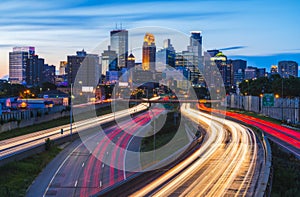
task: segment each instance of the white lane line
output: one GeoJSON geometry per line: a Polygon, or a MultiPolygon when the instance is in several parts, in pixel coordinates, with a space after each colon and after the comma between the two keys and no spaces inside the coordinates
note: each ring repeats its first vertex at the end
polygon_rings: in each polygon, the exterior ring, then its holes
{"type": "Polygon", "coordinates": [[[78,181],[76,179],[76,183],[75,181],[74,187],[77,187],[78,181]]]}
{"type": "Polygon", "coordinates": [[[104,168],[104,162],[102,165],[102,168],[104,168]]]}
{"type": "Polygon", "coordinates": [[[85,163],[82,163],[82,167],[84,167],[85,163]]]}
{"type": "Polygon", "coordinates": [[[100,181],[99,186],[101,189],[102,185],[102,181],[100,181]]]}

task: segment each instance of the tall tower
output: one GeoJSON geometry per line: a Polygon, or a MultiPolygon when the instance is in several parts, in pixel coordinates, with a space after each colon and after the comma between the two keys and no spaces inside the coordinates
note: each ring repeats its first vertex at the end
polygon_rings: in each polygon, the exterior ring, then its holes
{"type": "Polygon", "coordinates": [[[110,32],[110,36],[111,50],[116,52],[118,56],[118,69],[127,68],[128,47],[128,31],[123,29],[119,29],[121,30],[114,30],[110,32]]]}
{"type": "Polygon", "coordinates": [[[143,49],[142,67],[143,70],[150,70],[154,71],[155,70],[156,52],[156,48],[154,35],[149,33],[146,33],[144,38],[143,49]]]}
{"type": "Polygon", "coordinates": [[[9,53],[9,81],[13,84],[19,84],[26,83],[26,70],[28,59],[35,55],[35,48],[26,46],[27,47],[14,47],[12,52],[9,53]]]}

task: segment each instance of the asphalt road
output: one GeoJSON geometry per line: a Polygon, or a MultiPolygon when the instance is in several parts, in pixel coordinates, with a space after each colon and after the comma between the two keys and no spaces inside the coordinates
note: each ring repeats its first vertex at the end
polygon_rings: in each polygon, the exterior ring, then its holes
{"type": "Polygon", "coordinates": [[[138,115],[130,120],[123,121],[117,125],[106,128],[101,132],[97,132],[86,137],[83,141],[77,140],[64,149],[45,169],[37,178],[27,192],[27,196],[89,196],[95,194],[103,189],[115,184],[132,175],[133,173],[126,170],[129,167],[134,168],[138,171],[139,165],[137,160],[133,165],[132,161],[126,161],[126,150],[139,151],[141,137],[135,137],[134,134],[141,132],[140,128],[150,123],[152,117],[159,114],[164,110],[160,109],[154,109],[151,113],[147,112],[138,115]]]}

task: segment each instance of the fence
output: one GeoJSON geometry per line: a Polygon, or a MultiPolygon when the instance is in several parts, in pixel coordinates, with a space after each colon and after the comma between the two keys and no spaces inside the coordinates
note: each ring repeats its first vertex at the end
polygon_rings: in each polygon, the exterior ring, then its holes
{"type": "Polygon", "coordinates": [[[36,109],[20,111],[14,111],[0,115],[0,122],[1,120],[0,129],[0,133],[6,131],[18,128],[20,128],[32,125],[37,124],[55,119],[68,115],[68,112],[65,111],[65,106],[55,106],[51,108],[37,109],[36,109]]]}
{"type": "Polygon", "coordinates": [[[246,110],[247,111],[251,111],[265,115],[279,120],[283,120],[294,124],[299,124],[299,111],[300,113],[299,106],[299,98],[279,98],[274,100],[274,106],[270,107],[263,106],[262,103],[262,99],[261,97],[253,96],[230,95],[226,97],[227,107],[246,110]]]}

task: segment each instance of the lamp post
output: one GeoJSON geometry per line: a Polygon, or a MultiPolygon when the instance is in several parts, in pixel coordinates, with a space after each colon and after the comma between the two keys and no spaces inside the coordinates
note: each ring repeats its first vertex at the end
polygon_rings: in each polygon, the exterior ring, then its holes
{"type": "Polygon", "coordinates": [[[73,85],[71,82],[70,87],[70,132],[71,142],[72,140],[72,103],[73,89],[73,85]]]}
{"type": "Polygon", "coordinates": [[[281,92],[282,96],[281,101],[281,109],[282,115],[281,113],[282,120],[282,122],[284,118],[282,117],[284,116],[283,111],[283,97],[284,99],[283,90],[283,77],[282,75],[281,82],[281,92]]]}
{"type": "MultiPolygon", "coordinates": [[[[149,112],[150,111],[152,113],[153,121],[153,159],[155,162],[156,158],[155,148],[156,140],[156,135],[155,137],[156,132],[155,130],[156,126],[155,119],[155,115],[150,107],[151,106],[146,106],[149,112]]],[[[143,104],[145,106],[142,102],[141,104],[143,104]]]]}
{"type": "Polygon", "coordinates": [[[251,111],[249,110],[250,108],[249,104],[250,106],[249,101],[250,92],[249,85],[249,80],[247,79],[244,81],[247,83],[248,97],[247,99],[248,111],[251,111]]]}

